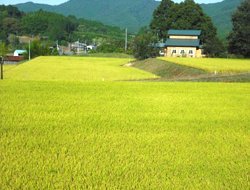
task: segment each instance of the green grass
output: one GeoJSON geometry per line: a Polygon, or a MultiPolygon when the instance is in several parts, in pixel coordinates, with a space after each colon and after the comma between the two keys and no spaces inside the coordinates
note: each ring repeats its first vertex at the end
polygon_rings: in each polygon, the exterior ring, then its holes
{"type": "Polygon", "coordinates": [[[201,75],[208,74],[209,73],[205,71],[200,69],[194,68],[187,66],[174,63],[168,62],[167,61],[153,58],[144,60],[140,61],[137,61],[133,62],[133,67],[149,72],[161,77],[160,80],[170,79],[177,78],[189,77],[193,77],[201,75]]]}
{"type": "Polygon", "coordinates": [[[250,72],[250,59],[232,59],[212,58],[170,58],[161,57],[157,58],[159,59],[175,63],[200,69],[202,69],[210,72],[223,73],[233,73],[246,72],[250,72]]]}
{"type": "MultiPolygon", "coordinates": [[[[81,75],[74,76],[74,82],[70,76],[74,72],[68,71],[65,75],[56,73],[60,80],[50,79],[50,67],[57,71],[68,70],[67,64],[61,65],[58,58],[38,58],[32,62],[19,66],[8,73],[8,79],[0,82],[0,189],[170,189],[249,189],[249,169],[250,143],[249,138],[250,108],[250,83],[195,83],[115,82],[111,81],[99,82],[99,69],[96,69],[95,77],[84,81],[81,75]],[[37,72],[29,78],[21,78],[21,72],[27,71],[31,74],[33,70],[37,72]],[[54,65],[45,64],[46,59],[50,62],[54,59],[59,61],[54,65]]],[[[107,61],[100,59],[100,63],[94,58],[96,67],[102,67],[103,73],[107,72],[102,63],[114,73],[115,68],[122,73],[118,80],[126,78],[117,62],[107,61]]],[[[129,75],[134,72],[133,77],[145,77],[141,72],[133,68],[124,68],[129,75]]],[[[70,63],[74,69],[81,68],[77,63],[78,59],[71,59],[70,63]]],[[[87,66],[80,64],[84,69],[87,66]]],[[[92,65],[88,64],[93,72],[92,65]]],[[[118,78],[115,74],[113,80],[118,78]]]]}
{"type": "Polygon", "coordinates": [[[18,65],[15,69],[6,69],[5,76],[6,79],[24,80],[37,80],[44,81],[42,80],[69,81],[104,81],[127,80],[132,80],[149,78],[153,78],[157,77],[149,72],[122,66],[128,62],[133,59],[125,58],[106,58],[84,57],[39,57],[27,63],[18,65]]]}

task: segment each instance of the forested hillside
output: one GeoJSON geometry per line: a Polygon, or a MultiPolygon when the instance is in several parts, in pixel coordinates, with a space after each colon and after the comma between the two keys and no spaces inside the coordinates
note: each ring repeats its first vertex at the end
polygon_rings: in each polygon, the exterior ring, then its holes
{"type": "Polygon", "coordinates": [[[96,21],[91,21],[83,19],[78,19],[73,16],[64,16],[60,14],[45,11],[41,10],[34,12],[28,13],[24,13],[20,11],[15,7],[11,6],[5,6],[1,5],[0,8],[0,40],[6,41],[10,34],[19,35],[24,35],[37,36],[35,35],[45,36],[49,38],[49,40],[70,41],[79,40],[77,39],[91,41],[95,38],[100,40],[113,39],[123,39],[124,33],[120,28],[116,27],[108,26],[96,21]]]}
{"type": "Polygon", "coordinates": [[[20,32],[21,27],[20,22],[21,18],[23,17],[24,13],[20,12],[17,8],[12,6],[8,6],[0,5],[0,40],[6,40],[7,38],[9,33],[16,33],[20,32]]]}
{"type": "Polygon", "coordinates": [[[118,26],[122,28],[127,28],[131,31],[136,32],[140,27],[148,25],[152,17],[153,10],[159,5],[159,2],[152,0],[104,0],[106,1],[100,0],[71,0],[67,2],[57,6],[41,5],[42,4],[28,3],[21,4],[15,5],[21,10],[26,12],[35,11],[42,9],[50,11],[54,11],[66,15],[73,15],[79,18],[83,18],[87,19],[100,21],[106,24],[111,25],[118,26]]]}
{"type": "MultiPolygon", "coordinates": [[[[20,4],[16,5],[21,10],[26,12],[35,11],[41,9],[57,12],[66,15],[73,15],[79,18],[83,18],[100,21],[106,24],[117,26],[124,28],[128,27],[131,32],[137,32],[141,27],[149,24],[152,18],[152,13],[158,6],[160,2],[152,0],[110,0],[71,0],[67,2],[57,6],[52,6],[39,4],[29,3],[20,4]]],[[[218,29],[219,36],[223,38],[228,34],[231,29],[231,16],[232,14],[243,0],[225,0],[218,3],[205,4],[201,4],[202,7],[205,13],[209,15],[212,19],[215,25],[218,29]]]]}

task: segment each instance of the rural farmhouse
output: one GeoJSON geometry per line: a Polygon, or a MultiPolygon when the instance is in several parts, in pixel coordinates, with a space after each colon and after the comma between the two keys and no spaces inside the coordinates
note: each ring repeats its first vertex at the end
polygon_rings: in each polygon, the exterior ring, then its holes
{"type": "Polygon", "coordinates": [[[202,57],[202,52],[200,40],[199,38],[201,34],[201,30],[169,30],[168,33],[168,39],[167,39],[165,44],[164,55],[168,57],[202,57]]]}

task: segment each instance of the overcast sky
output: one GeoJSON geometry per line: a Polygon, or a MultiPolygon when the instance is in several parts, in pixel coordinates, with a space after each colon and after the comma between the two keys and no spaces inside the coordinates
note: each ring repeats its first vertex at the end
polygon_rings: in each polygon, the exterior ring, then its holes
{"type": "MultiPolygon", "coordinates": [[[[0,4],[15,4],[22,3],[30,1],[38,3],[48,4],[55,5],[60,4],[69,0],[0,0],[0,4]]],[[[195,0],[195,2],[200,3],[211,3],[223,1],[221,0],[195,0]]],[[[183,0],[174,0],[175,2],[179,2],[183,0]]]]}

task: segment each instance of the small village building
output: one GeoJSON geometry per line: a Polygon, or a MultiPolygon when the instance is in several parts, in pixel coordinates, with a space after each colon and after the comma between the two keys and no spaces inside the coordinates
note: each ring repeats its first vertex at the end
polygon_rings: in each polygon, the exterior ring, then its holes
{"type": "Polygon", "coordinates": [[[26,50],[15,50],[13,54],[7,54],[4,59],[4,63],[6,64],[10,64],[14,63],[13,64],[23,61],[25,59],[24,54],[28,53],[27,52],[26,50]]]}
{"type": "Polygon", "coordinates": [[[166,57],[202,57],[202,48],[200,40],[201,30],[169,30],[168,33],[168,38],[165,43],[165,47],[164,52],[166,57]]]}
{"type": "Polygon", "coordinates": [[[70,55],[71,53],[80,55],[81,54],[86,54],[90,51],[92,50],[96,50],[97,47],[94,45],[88,45],[85,43],[81,43],[78,39],[78,41],[71,43],[68,44],[69,47],[65,50],[62,52],[65,54],[70,55]]]}
{"type": "Polygon", "coordinates": [[[77,54],[83,54],[87,53],[87,45],[86,43],[82,43],[79,41],[75,41],[77,42],[74,42],[70,44],[69,44],[71,51],[75,52],[77,54]]]}

